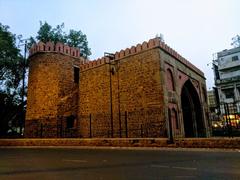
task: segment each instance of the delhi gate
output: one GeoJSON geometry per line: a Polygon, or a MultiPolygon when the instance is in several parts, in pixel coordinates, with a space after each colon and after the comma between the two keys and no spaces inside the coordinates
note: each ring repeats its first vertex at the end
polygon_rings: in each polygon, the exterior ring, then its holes
{"type": "Polygon", "coordinates": [[[32,46],[30,50],[29,61],[30,62],[26,119],[25,126],[25,137],[70,137],[89,138],[93,137],[97,138],[154,137],[169,137],[171,134],[174,138],[189,137],[206,137],[210,136],[209,129],[205,78],[203,72],[196,67],[159,39],[155,38],[143,43],[112,54],[106,53],[104,57],[91,61],[87,60],[80,56],[80,50],[60,43],[55,44],[51,42],[45,43],[40,42],[32,46]]]}

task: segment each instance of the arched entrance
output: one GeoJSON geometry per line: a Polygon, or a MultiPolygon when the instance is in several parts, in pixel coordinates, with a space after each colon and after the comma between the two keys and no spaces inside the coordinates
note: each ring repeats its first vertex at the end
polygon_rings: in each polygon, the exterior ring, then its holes
{"type": "Polygon", "coordinates": [[[185,133],[185,137],[204,137],[205,135],[205,129],[203,121],[202,110],[198,94],[195,88],[191,82],[190,80],[187,80],[183,86],[181,94],[181,103],[183,115],[184,127],[185,133]]]}

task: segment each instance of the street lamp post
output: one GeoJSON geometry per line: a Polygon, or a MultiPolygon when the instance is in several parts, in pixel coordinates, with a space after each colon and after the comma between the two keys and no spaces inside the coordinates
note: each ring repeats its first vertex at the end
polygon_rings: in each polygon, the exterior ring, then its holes
{"type": "Polygon", "coordinates": [[[22,64],[22,86],[21,101],[21,106],[22,114],[20,122],[20,133],[22,136],[23,132],[23,127],[25,123],[24,105],[24,101],[25,89],[25,81],[26,67],[26,63],[27,47],[27,41],[30,39],[24,39],[20,40],[20,43],[23,43],[18,46],[20,46],[24,45],[24,56],[22,64]]]}
{"type": "Polygon", "coordinates": [[[111,132],[111,136],[113,139],[114,135],[113,120],[113,114],[112,99],[112,75],[114,75],[114,69],[112,67],[111,61],[114,60],[115,57],[114,54],[109,53],[105,52],[104,55],[104,57],[108,57],[110,59],[109,66],[109,80],[110,96],[110,116],[111,132]]]}

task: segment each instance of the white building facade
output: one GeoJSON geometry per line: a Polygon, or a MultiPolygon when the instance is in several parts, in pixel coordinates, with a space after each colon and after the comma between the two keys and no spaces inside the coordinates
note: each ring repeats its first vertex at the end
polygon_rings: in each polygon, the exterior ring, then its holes
{"type": "MultiPolygon", "coordinates": [[[[220,106],[226,103],[230,104],[228,103],[234,104],[234,112],[239,114],[240,110],[240,47],[239,47],[231,49],[222,51],[217,53],[217,58],[214,62],[215,80],[215,84],[218,91],[219,100],[220,106]]],[[[221,113],[225,115],[225,112],[224,108],[221,108],[221,113]]]]}

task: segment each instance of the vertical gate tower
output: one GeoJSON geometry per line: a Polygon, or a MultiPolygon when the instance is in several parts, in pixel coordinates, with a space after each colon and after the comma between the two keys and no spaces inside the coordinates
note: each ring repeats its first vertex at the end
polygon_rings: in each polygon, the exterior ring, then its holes
{"type": "Polygon", "coordinates": [[[166,137],[171,134],[175,137],[204,137],[209,136],[209,124],[207,116],[207,112],[206,87],[204,73],[159,39],[155,38],[132,47],[92,61],[80,57],[80,50],[60,43],[55,44],[51,42],[45,43],[40,42],[32,46],[30,50],[29,63],[30,61],[25,134],[26,137],[115,137],[166,137]]]}

